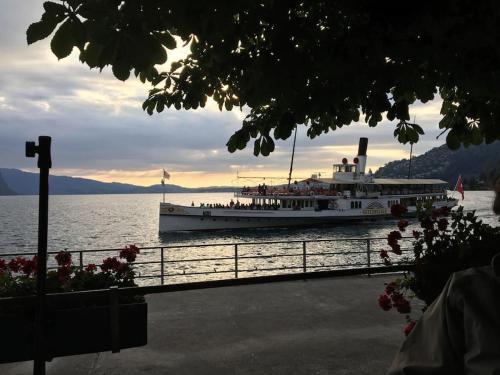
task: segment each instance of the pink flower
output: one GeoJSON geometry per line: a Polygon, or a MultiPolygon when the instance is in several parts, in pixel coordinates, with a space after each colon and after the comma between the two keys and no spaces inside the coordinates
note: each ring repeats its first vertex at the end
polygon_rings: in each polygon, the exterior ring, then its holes
{"type": "Polygon", "coordinates": [[[60,252],[56,254],[55,258],[59,266],[70,266],[72,262],[72,257],[70,252],[69,252],[65,249],[64,251],[60,251],[60,252]]]}
{"type": "Polygon", "coordinates": [[[418,321],[412,320],[410,320],[404,329],[404,332],[407,337],[413,329],[417,322],[418,321]]]}
{"type": "Polygon", "coordinates": [[[387,311],[391,309],[392,305],[391,300],[388,295],[384,294],[381,294],[378,299],[378,303],[381,308],[385,311],[387,311]]]}

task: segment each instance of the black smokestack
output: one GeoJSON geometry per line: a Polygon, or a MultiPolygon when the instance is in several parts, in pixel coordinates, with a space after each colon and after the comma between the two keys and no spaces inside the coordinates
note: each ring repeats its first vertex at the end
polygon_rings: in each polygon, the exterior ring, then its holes
{"type": "Polygon", "coordinates": [[[366,156],[368,142],[368,138],[365,138],[363,137],[359,139],[358,157],[359,156],[366,156]]]}

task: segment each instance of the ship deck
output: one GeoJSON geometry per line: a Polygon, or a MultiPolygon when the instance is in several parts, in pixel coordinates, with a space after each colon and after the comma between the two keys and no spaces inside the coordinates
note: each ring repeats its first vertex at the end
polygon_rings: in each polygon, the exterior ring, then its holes
{"type": "MultiPolygon", "coordinates": [[[[116,354],[106,353],[57,358],[47,364],[47,373],[54,375],[139,374],[257,374],[374,374],[384,374],[403,339],[404,316],[391,312],[384,312],[377,305],[377,298],[383,289],[384,283],[394,278],[387,276],[354,276],[300,281],[294,281],[150,295],[147,299],[149,306],[149,344],[144,347],[125,350],[116,354]]],[[[1,375],[28,374],[32,372],[32,361],[0,366],[1,375]]]]}

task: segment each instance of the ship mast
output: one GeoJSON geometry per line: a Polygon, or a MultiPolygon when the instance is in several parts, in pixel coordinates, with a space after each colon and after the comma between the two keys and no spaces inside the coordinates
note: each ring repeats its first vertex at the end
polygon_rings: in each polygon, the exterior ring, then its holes
{"type": "Polygon", "coordinates": [[[296,142],[297,132],[297,126],[296,124],[295,129],[294,139],[292,152],[290,169],[288,179],[288,186],[287,190],[291,189],[290,188],[291,179],[293,167],[294,155],[296,142]]]}

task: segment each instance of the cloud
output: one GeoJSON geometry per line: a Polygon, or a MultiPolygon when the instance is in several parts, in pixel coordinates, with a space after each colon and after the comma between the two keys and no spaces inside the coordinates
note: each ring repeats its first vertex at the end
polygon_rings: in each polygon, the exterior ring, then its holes
{"type": "MultiPolygon", "coordinates": [[[[40,18],[43,0],[21,2],[13,0],[2,0],[0,49],[0,166],[34,170],[33,160],[24,158],[24,141],[36,139],[40,134],[53,136],[53,173],[97,178],[106,181],[130,182],[144,184],[157,183],[157,173],[164,167],[172,173],[172,182],[192,186],[211,184],[225,184],[233,182],[236,172],[287,175],[291,156],[291,139],[277,142],[275,152],[268,158],[252,156],[252,141],[247,149],[231,154],[227,152],[225,145],[228,139],[241,125],[245,111],[220,112],[215,103],[209,101],[206,108],[193,111],[167,110],[149,117],[140,107],[147,94],[148,87],[134,78],[124,82],[117,81],[107,69],[100,73],[81,64],[75,50],[69,58],[59,61],[51,53],[48,39],[27,47],[25,37],[26,26],[40,18]]],[[[373,129],[364,124],[354,124],[311,140],[306,137],[304,128],[299,128],[295,161],[297,173],[308,174],[315,171],[331,172],[331,164],[345,156],[351,158],[355,156],[358,138],[363,135],[370,138],[368,166],[374,169],[387,162],[408,155],[409,147],[398,144],[393,137],[394,124],[385,121],[373,129]]],[[[417,155],[445,141],[436,140],[440,101],[416,105],[410,111],[428,132],[413,150],[417,155]]],[[[169,53],[170,62],[186,54],[186,48],[169,53]]]]}

